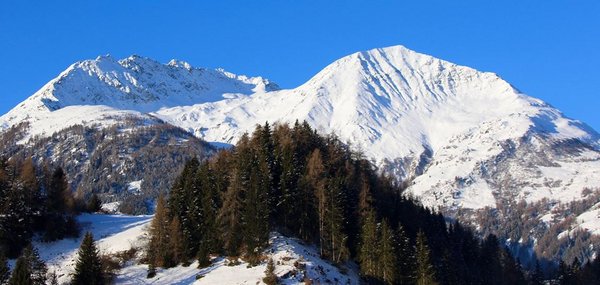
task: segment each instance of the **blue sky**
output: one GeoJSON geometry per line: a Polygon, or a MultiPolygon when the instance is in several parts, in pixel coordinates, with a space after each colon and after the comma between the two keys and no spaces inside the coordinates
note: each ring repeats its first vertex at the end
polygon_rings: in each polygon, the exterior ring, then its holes
{"type": "Polygon", "coordinates": [[[382,0],[356,1],[222,1],[155,1],[151,0],[105,1],[43,1],[9,0],[0,2],[0,113],[4,113],[52,79],[73,62],[108,53],[120,59],[134,53],[166,62],[173,58],[187,61],[198,67],[222,67],[233,73],[264,76],[287,88],[301,84],[332,61],[355,51],[400,44],[417,51],[481,70],[495,72],[529,95],[543,99],[563,111],[567,116],[581,120],[600,130],[600,28],[600,1],[559,1],[555,0],[507,1],[474,0],[470,1],[386,1],[382,0]]]}

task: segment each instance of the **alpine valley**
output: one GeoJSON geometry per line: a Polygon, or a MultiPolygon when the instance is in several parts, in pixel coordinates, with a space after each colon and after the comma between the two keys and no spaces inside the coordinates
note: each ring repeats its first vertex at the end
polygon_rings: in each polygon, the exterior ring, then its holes
{"type": "MultiPolygon", "coordinates": [[[[412,51],[401,45],[355,53],[335,61],[296,89],[282,89],[269,79],[232,74],[221,69],[213,70],[193,67],[186,62],[173,60],[166,64],[138,56],[117,60],[108,55],[75,63],[28,98],[0,118],[0,155],[7,157],[32,157],[36,163],[64,167],[72,191],[84,196],[96,193],[105,204],[115,206],[123,213],[145,214],[152,209],[150,201],[171,188],[186,161],[194,157],[205,159],[238,142],[245,133],[252,133],[257,124],[306,122],[321,134],[334,134],[367,159],[381,172],[393,177],[405,190],[404,194],[443,214],[448,221],[458,220],[472,226],[482,237],[492,233],[498,236],[525,265],[534,267],[535,261],[553,262],[559,259],[587,261],[594,258],[600,242],[600,135],[584,123],[566,117],[558,110],[540,100],[524,94],[494,73],[482,72],[412,51]]],[[[271,237],[284,246],[280,237],[271,237]]]]}

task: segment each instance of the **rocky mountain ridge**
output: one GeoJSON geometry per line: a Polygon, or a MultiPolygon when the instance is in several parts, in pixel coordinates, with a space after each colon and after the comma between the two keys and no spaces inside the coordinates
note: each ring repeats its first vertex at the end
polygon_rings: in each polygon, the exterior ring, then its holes
{"type": "MultiPolygon", "coordinates": [[[[207,142],[231,144],[260,123],[305,121],[323,133],[334,133],[370,158],[377,167],[407,183],[407,194],[418,198],[424,205],[435,208],[450,216],[481,226],[492,227],[482,217],[494,210],[496,227],[508,220],[510,205],[524,202],[531,207],[544,200],[551,206],[522,218],[535,221],[532,228],[516,226],[520,230],[501,235],[510,242],[524,244],[530,248],[538,248],[538,243],[548,232],[533,230],[539,225],[550,228],[570,218],[574,222],[561,225],[559,236],[555,235],[564,245],[546,252],[529,251],[525,254],[551,257],[565,254],[579,232],[597,233],[600,228],[600,217],[590,214],[595,208],[585,208],[568,216],[552,214],[573,201],[595,205],[596,182],[600,179],[599,134],[583,123],[566,117],[558,110],[538,99],[525,95],[494,73],[482,72],[412,51],[401,45],[355,53],[335,61],[304,84],[294,89],[281,89],[265,78],[240,76],[223,71],[194,68],[180,60],[162,64],[149,59],[134,56],[118,61],[106,56],[76,63],[29,98],[0,118],[0,123],[5,133],[19,124],[26,123],[21,139],[7,144],[35,145],[33,142],[75,125],[109,128],[126,116],[138,118],[152,125],[154,119],[182,129],[207,142]]],[[[590,235],[585,242],[596,243],[590,235]]]]}

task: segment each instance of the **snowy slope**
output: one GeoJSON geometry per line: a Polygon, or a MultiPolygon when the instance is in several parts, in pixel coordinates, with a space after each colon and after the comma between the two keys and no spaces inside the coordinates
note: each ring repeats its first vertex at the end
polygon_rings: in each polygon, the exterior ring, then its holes
{"type": "MultiPolygon", "coordinates": [[[[150,280],[146,278],[148,265],[139,263],[139,259],[144,255],[141,251],[136,257],[127,263],[117,274],[114,284],[263,284],[261,279],[265,276],[266,262],[251,268],[243,261],[237,266],[228,266],[225,257],[215,257],[212,265],[206,268],[198,269],[197,262],[186,267],[180,266],[169,269],[159,269],[156,276],[150,280]],[[200,280],[195,280],[197,275],[203,276],[200,280]]],[[[312,280],[314,284],[336,283],[345,284],[359,284],[359,278],[354,269],[347,270],[347,273],[342,273],[340,269],[319,258],[318,252],[314,247],[306,245],[295,239],[284,237],[274,233],[270,240],[270,246],[265,251],[265,256],[273,259],[276,265],[275,273],[282,278],[282,284],[304,284],[304,277],[312,280]],[[297,262],[306,267],[306,275],[293,264],[297,262]],[[295,277],[290,273],[297,271],[295,277]]],[[[97,241],[97,245],[102,255],[108,255],[126,251],[132,248],[142,249],[147,242],[146,231],[152,216],[137,216],[86,214],[77,218],[83,226],[83,231],[91,231],[97,241]]],[[[71,280],[77,258],[77,251],[82,238],[63,240],[51,243],[35,243],[43,260],[47,263],[49,272],[56,272],[60,284],[67,283],[71,280]]]]}
{"type": "MultiPolygon", "coordinates": [[[[209,142],[234,143],[245,132],[251,132],[257,123],[305,120],[322,133],[334,133],[360,150],[382,170],[393,174],[400,179],[410,181],[407,193],[416,197],[424,204],[465,221],[477,223],[470,211],[478,211],[521,200],[531,203],[548,200],[550,207],[532,218],[545,225],[543,217],[550,213],[555,205],[588,199],[583,192],[597,189],[600,178],[600,135],[585,124],[565,117],[560,111],[538,99],[523,94],[494,73],[482,72],[412,51],[401,45],[351,54],[332,63],[304,84],[294,89],[279,90],[276,85],[263,78],[240,76],[223,71],[194,68],[180,60],[162,64],[149,59],[134,56],[118,61],[106,56],[76,63],[29,98],[0,118],[0,127],[5,129],[24,121],[29,123],[28,137],[48,135],[63,126],[85,121],[108,125],[125,116],[141,117],[150,123],[157,118],[184,129],[209,142]]],[[[596,234],[600,228],[585,215],[574,222],[596,234]]]]}
{"type": "MultiPolygon", "coordinates": [[[[599,134],[582,123],[566,118],[557,110],[537,99],[524,95],[493,73],[485,73],[420,54],[399,46],[352,54],[331,64],[306,83],[296,89],[257,93],[235,99],[162,109],[153,114],[166,121],[189,130],[205,140],[233,143],[245,132],[251,132],[256,123],[283,121],[305,120],[325,134],[333,132],[363,151],[381,167],[394,172],[401,177],[408,178],[427,173],[418,177],[411,188],[411,194],[421,197],[427,206],[457,206],[475,209],[495,205],[494,188],[484,178],[472,176],[479,164],[503,153],[505,141],[515,141],[532,134],[539,135],[545,142],[576,139],[593,147],[598,145],[599,134]],[[458,195],[454,194],[456,177],[472,177],[473,182],[458,195]],[[444,188],[433,187],[444,184],[444,188]]],[[[576,182],[577,192],[566,189],[560,193],[546,189],[543,194],[560,195],[566,191],[572,193],[564,199],[575,199],[585,185],[576,182]]],[[[598,168],[595,162],[568,165],[575,172],[598,168]]],[[[586,178],[592,187],[591,179],[600,178],[597,172],[586,178]]],[[[532,200],[549,195],[523,195],[532,200]]],[[[553,179],[565,178],[549,175],[553,179]]]]}
{"type": "MultiPolygon", "coordinates": [[[[101,215],[95,214],[85,214],[78,217],[78,221],[82,224],[82,232],[91,231],[97,241],[97,246],[102,254],[109,254],[127,250],[133,247],[140,246],[141,238],[145,232],[145,229],[152,217],[148,216],[101,215]]],[[[50,243],[35,242],[34,246],[40,251],[40,256],[46,263],[48,267],[48,272],[56,272],[60,284],[67,283],[71,280],[71,276],[74,272],[75,265],[77,258],[77,251],[84,236],[77,239],[66,239],[50,243]]]]}
{"type": "MultiPolygon", "coordinates": [[[[272,258],[276,267],[274,272],[280,279],[280,284],[305,284],[306,279],[311,280],[313,284],[346,284],[351,285],[360,284],[360,279],[357,273],[355,264],[352,268],[346,268],[344,274],[341,269],[319,258],[318,250],[295,239],[286,237],[273,233],[270,239],[270,245],[264,252],[265,258],[272,258]]],[[[189,267],[180,266],[168,269],[159,269],[156,276],[150,280],[146,278],[148,266],[141,264],[128,266],[122,270],[116,279],[116,284],[232,284],[264,284],[261,279],[265,276],[266,262],[251,268],[248,263],[242,261],[237,265],[228,265],[228,260],[223,257],[215,257],[211,266],[204,268],[198,269],[198,263],[194,262],[189,267]]]]}
{"type": "Polygon", "coordinates": [[[253,129],[255,124],[264,121],[283,121],[306,120],[320,130],[327,133],[334,132],[343,139],[359,146],[370,156],[379,161],[418,154],[427,149],[436,152],[446,146],[452,137],[468,132],[485,124],[501,124],[490,131],[497,140],[520,137],[533,127],[542,132],[557,131],[555,137],[566,138],[576,137],[595,142],[598,138],[597,134],[578,122],[564,118],[558,111],[538,100],[522,94],[495,74],[481,72],[411,51],[400,46],[352,54],[333,63],[297,89],[254,94],[246,97],[181,107],[166,108],[156,112],[157,116],[167,121],[190,130],[209,141],[234,142],[242,133],[253,129]]]}
{"type": "MultiPolygon", "coordinates": [[[[156,111],[161,108],[215,101],[244,94],[277,89],[277,85],[259,77],[239,76],[219,69],[215,70],[192,68],[188,63],[174,60],[165,65],[147,58],[132,56],[118,61],[110,56],[102,56],[95,59],[78,62],[72,65],[30,97],[0,118],[0,129],[4,129],[24,121],[30,122],[33,132],[43,132],[46,126],[38,122],[50,119],[61,123],[61,117],[66,113],[54,115],[54,111],[70,106],[101,105],[120,110],[130,110],[144,112],[156,111]]],[[[85,114],[85,110],[71,115],[71,117],[78,116],[83,120],[95,120],[94,114],[85,114]]]]}

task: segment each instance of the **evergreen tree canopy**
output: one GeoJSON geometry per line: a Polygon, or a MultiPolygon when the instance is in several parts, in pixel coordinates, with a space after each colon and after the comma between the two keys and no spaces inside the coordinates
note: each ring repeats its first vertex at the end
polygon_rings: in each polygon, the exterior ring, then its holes
{"type": "Polygon", "coordinates": [[[415,270],[416,284],[419,285],[433,285],[438,284],[436,280],[435,274],[436,274],[431,261],[429,248],[427,244],[427,239],[422,231],[419,231],[417,235],[416,242],[415,250],[416,254],[416,272],[415,270]]]}
{"type": "Polygon", "coordinates": [[[105,283],[105,278],[99,254],[94,241],[93,236],[89,231],[85,235],[78,252],[78,257],[72,282],[73,285],[99,285],[105,283]]]}
{"type": "Polygon", "coordinates": [[[251,265],[260,262],[260,257],[267,244],[270,230],[274,230],[286,235],[298,237],[318,247],[321,257],[339,265],[350,259],[358,261],[365,282],[383,284],[481,284],[483,280],[480,271],[503,275],[499,280],[519,284],[523,280],[523,273],[507,251],[491,240],[482,242],[467,228],[457,223],[447,226],[443,216],[419,205],[403,195],[403,184],[396,183],[393,177],[381,175],[363,155],[354,152],[333,135],[320,136],[305,122],[297,122],[292,126],[285,124],[257,126],[252,135],[244,134],[233,148],[220,151],[208,160],[200,161],[194,159],[188,162],[172,188],[168,203],[160,197],[150,231],[148,254],[151,277],[156,267],[169,267],[196,257],[202,266],[210,265],[210,254],[216,253],[245,258],[251,265]]]}
{"type": "Polygon", "coordinates": [[[36,285],[44,285],[46,281],[47,268],[44,262],[40,259],[39,254],[36,248],[34,248],[30,243],[23,251],[22,255],[18,258],[14,269],[8,284],[15,285],[29,284],[36,285]]]}

